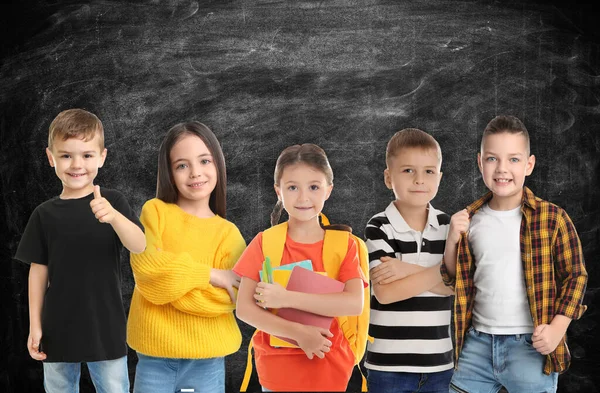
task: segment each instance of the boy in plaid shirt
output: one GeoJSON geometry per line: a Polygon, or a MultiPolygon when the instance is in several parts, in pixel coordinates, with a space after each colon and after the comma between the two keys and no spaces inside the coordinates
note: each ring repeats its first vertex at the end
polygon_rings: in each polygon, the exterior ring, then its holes
{"type": "Polygon", "coordinates": [[[490,192],[461,211],[452,216],[441,271],[445,284],[455,288],[454,326],[456,368],[450,386],[450,392],[498,392],[503,385],[509,392],[556,392],[558,375],[567,370],[570,364],[570,354],[566,344],[566,331],[571,320],[580,318],[587,307],[581,304],[586,288],[587,278],[581,245],[574,226],[566,212],[558,206],[537,197],[524,185],[525,177],[532,173],[536,158],[530,154],[528,131],[520,120],[512,116],[497,116],[485,128],[478,157],[478,165],[484,181],[490,192]]]}

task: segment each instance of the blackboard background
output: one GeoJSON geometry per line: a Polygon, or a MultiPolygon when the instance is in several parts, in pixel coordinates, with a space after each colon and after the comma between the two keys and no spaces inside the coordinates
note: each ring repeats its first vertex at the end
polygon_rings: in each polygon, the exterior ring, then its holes
{"type": "MultiPolygon", "coordinates": [[[[600,125],[600,31],[593,26],[599,16],[590,6],[566,2],[398,1],[107,1],[24,1],[2,7],[0,29],[0,222],[3,233],[0,258],[0,392],[43,392],[41,365],[29,358],[25,345],[28,332],[27,267],[11,259],[30,213],[36,205],[60,192],[60,185],[44,155],[49,123],[59,111],[78,106],[96,113],[104,123],[109,155],[96,183],[124,191],[138,213],[144,201],[154,196],[158,145],[167,129],[177,122],[193,119],[209,124],[222,143],[228,168],[228,218],[238,225],[247,241],[268,225],[268,216],[276,199],[271,185],[276,155],[288,144],[314,142],[326,149],[335,173],[335,189],[324,210],[334,222],[349,223],[361,237],[368,218],[385,207],[393,196],[382,184],[385,144],[394,131],[410,126],[425,129],[439,140],[444,154],[443,179],[434,205],[452,214],[485,192],[474,160],[483,126],[498,113],[516,114],[528,125],[537,165],[527,183],[537,194],[565,208],[574,221],[583,244],[589,276],[585,302],[590,306],[585,316],[569,328],[570,346],[574,359],[571,369],[559,379],[559,392],[600,392],[600,352],[599,301],[600,271],[596,262],[600,251],[600,125]]],[[[228,358],[227,391],[237,391],[242,377],[250,328],[242,324],[245,337],[243,349],[228,358]]],[[[128,308],[133,285],[130,267],[124,263],[124,301],[128,308]]],[[[84,372],[81,393],[94,391],[84,372]]],[[[348,391],[358,391],[358,377],[354,375],[348,391]]],[[[129,353],[132,381],[136,357],[129,353]]],[[[254,379],[250,389],[259,389],[254,379]]]]}

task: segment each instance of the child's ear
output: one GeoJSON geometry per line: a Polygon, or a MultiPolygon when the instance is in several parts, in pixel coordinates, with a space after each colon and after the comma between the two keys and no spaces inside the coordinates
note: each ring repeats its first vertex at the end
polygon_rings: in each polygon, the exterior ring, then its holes
{"type": "Polygon", "coordinates": [[[392,188],[391,175],[388,168],[387,167],[384,171],[384,182],[387,188],[391,190],[392,188]]]}
{"type": "Polygon", "coordinates": [[[326,195],[325,200],[329,200],[328,199],[330,196],[333,188],[333,184],[332,184],[328,186],[327,187],[327,191],[326,195]]]}
{"type": "Polygon", "coordinates": [[[100,168],[102,167],[105,161],[107,154],[107,150],[105,147],[101,153],[101,159],[99,167],[100,168]]]}
{"type": "Polygon", "coordinates": [[[480,171],[480,173],[482,173],[483,174],[481,158],[481,153],[478,153],[477,156],[477,161],[478,167],[480,171]]]}
{"type": "Polygon", "coordinates": [[[534,155],[530,155],[527,161],[526,170],[526,176],[529,176],[532,172],[535,166],[535,157],[534,155]]]}
{"type": "Polygon", "coordinates": [[[278,201],[282,201],[281,194],[281,192],[279,186],[275,185],[274,184],[274,189],[277,195],[278,199],[278,201]]]}
{"type": "Polygon", "coordinates": [[[55,167],[54,158],[53,158],[51,150],[47,147],[46,150],[47,157],[49,162],[49,164],[51,167],[55,167]]]}

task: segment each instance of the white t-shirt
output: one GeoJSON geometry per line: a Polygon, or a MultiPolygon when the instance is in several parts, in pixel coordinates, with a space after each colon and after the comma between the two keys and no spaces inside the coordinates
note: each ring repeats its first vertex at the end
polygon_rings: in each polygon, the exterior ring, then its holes
{"type": "Polygon", "coordinates": [[[472,325],[476,330],[491,334],[520,334],[533,332],[533,325],[526,292],[520,246],[520,227],[522,219],[521,207],[506,211],[494,211],[486,204],[472,217],[469,230],[468,238],[475,262],[476,268],[474,275],[475,295],[472,325]]]}

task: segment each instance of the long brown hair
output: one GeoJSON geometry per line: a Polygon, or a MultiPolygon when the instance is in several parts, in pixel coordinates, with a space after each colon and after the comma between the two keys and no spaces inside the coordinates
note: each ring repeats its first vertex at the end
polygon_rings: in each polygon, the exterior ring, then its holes
{"type": "Polygon", "coordinates": [[[199,137],[205,144],[209,150],[213,158],[217,173],[217,180],[215,188],[211,193],[209,201],[209,206],[212,211],[222,217],[226,219],[226,168],[223,153],[220,145],[214,133],[204,124],[193,120],[192,122],[180,123],[172,127],[167,133],[159,149],[157,185],[156,196],[159,199],[167,203],[176,203],[178,198],[178,192],[174,183],[170,159],[170,153],[174,145],[185,135],[193,135],[199,137]]]}
{"type": "MultiPolygon", "coordinates": [[[[314,144],[302,144],[290,146],[283,150],[277,160],[274,175],[274,184],[279,187],[281,178],[286,167],[302,163],[322,172],[325,176],[328,185],[333,185],[333,173],[325,152],[322,148],[314,144]]],[[[271,226],[278,225],[283,209],[283,204],[279,199],[271,214],[271,226]]],[[[322,229],[344,230],[352,233],[351,227],[342,224],[324,225],[320,222],[322,229]]]]}

